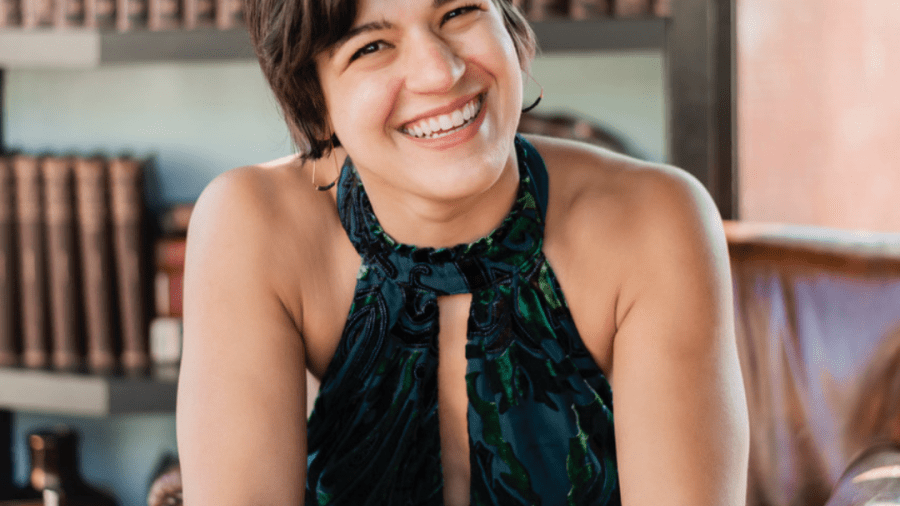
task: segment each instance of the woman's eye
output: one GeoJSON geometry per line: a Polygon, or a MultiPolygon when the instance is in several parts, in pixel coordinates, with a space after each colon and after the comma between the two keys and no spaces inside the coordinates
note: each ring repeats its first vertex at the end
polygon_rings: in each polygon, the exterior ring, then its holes
{"type": "Polygon", "coordinates": [[[471,4],[462,6],[447,12],[444,16],[442,20],[442,24],[452,19],[460,16],[469,12],[477,10],[482,10],[480,6],[475,4],[471,4]]]}
{"type": "Polygon", "coordinates": [[[367,44],[362,47],[353,54],[350,59],[351,62],[359,58],[359,57],[374,53],[381,49],[385,44],[381,41],[375,41],[367,44]]]}

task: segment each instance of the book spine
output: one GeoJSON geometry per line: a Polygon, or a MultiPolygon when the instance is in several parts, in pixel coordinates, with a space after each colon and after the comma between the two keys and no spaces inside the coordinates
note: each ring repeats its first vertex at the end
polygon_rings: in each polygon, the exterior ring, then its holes
{"type": "Polygon", "coordinates": [[[79,309],[77,305],[78,280],[76,276],[78,263],[76,254],[73,179],[71,159],[57,157],[47,157],[42,160],[41,164],[46,200],[44,208],[45,212],[46,232],[50,287],[51,325],[51,363],[56,370],[77,371],[81,366],[79,309]]]}
{"type": "Polygon", "coordinates": [[[158,270],[154,279],[155,287],[155,311],[158,316],[172,316],[179,317],[183,316],[183,299],[182,295],[183,281],[183,271],[169,270],[158,270]]]}
{"type": "Polygon", "coordinates": [[[155,284],[155,306],[157,316],[171,316],[180,317],[183,313],[183,282],[186,241],[185,237],[170,237],[157,240],[155,250],[155,263],[156,267],[155,284]]]}
{"type": "Polygon", "coordinates": [[[223,30],[231,29],[243,24],[242,3],[240,0],[215,0],[215,6],[214,6],[216,21],[216,28],[223,30]]]}
{"type": "Polygon", "coordinates": [[[85,8],[85,0],[57,0],[65,5],[65,14],[64,27],[82,27],[86,25],[85,8]]]}
{"type": "Polygon", "coordinates": [[[54,0],[22,0],[22,5],[21,9],[22,15],[22,24],[23,28],[30,29],[41,27],[53,27],[56,20],[54,4],[54,0]]]}
{"type": "Polygon", "coordinates": [[[15,211],[12,170],[8,159],[0,157],[0,367],[14,366],[18,364],[18,347],[16,341],[15,313],[14,309],[17,305],[16,299],[14,273],[16,272],[15,265],[14,221],[15,211]]]}
{"type": "Polygon", "coordinates": [[[182,24],[185,29],[195,29],[197,26],[197,0],[183,0],[182,7],[182,24]]]}
{"type": "Polygon", "coordinates": [[[188,29],[207,28],[215,26],[215,0],[184,0],[184,27],[188,29]]]}
{"type": "Polygon", "coordinates": [[[637,17],[649,15],[651,11],[650,6],[650,0],[613,0],[613,14],[618,17],[637,17]]]}
{"type": "Polygon", "coordinates": [[[148,22],[148,8],[147,0],[115,0],[116,4],[116,29],[121,32],[127,31],[142,27],[146,27],[148,22]]]}
{"type": "Polygon", "coordinates": [[[115,23],[117,31],[126,31],[130,29],[129,9],[130,5],[129,0],[115,0],[115,23]]]}
{"type": "Polygon", "coordinates": [[[0,28],[11,28],[20,27],[22,22],[21,15],[21,4],[19,0],[0,0],[0,28]]]}
{"type": "Polygon", "coordinates": [[[20,305],[22,313],[22,365],[31,368],[46,368],[49,364],[46,317],[46,274],[43,239],[41,180],[38,159],[25,155],[17,155],[12,161],[16,182],[16,198],[20,269],[20,305]]]}
{"type": "Polygon", "coordinates": [[[147,23],[150,30],[158,31],[165,30],[172,30],[180,28],[181,24],[182,10],[182,5],[181,0],[148,0],[148,18],[147,23]]]}
{"type": "Polygon", "coordinates": [[[82,294],[85,306],[86,328],[87,366],[91,372],[103,374],[112,372],[115,366],[115,351],[113,345],[113,313],[111,293],[113,287],[112,278],[113,271],[110,255],[108,223],[108,206],[106,197],[107,181],[105,162],[98,158],[80,158],[75,160],[76,196],[76,204],[83,276],[82,283],[82,294]]]}
{"type": "Polygon", "coordinates": [[[86,28],[95,28],[97,25],[97,0],[83,0],[83,26],[86,28]]]}
{"type": "Polygon", "coordinates": [[[117,2],[120,0],[92,0],[95,4],[94,19],[93,28],[106,29],[113,29],[117,28],[117,2]]]}
{"type": "Polygon", "coordinates": [[[655,0],[653,8],[653,14],[658,17],[672,17],[672,0],[655,0]]]}
{"type": "Polygon", "coordinates": [[[577,20],[581,20],[602,17],[608,17],[611,13],[610,0],[570,0],[569,13],[570,18],[577,20]]]}
{"type": "Polygon", "coordinates": [[[59,29],[67,27],[67,14],[68,4],[67,0],[54,0],[53,5],[53,27],[59,29]]]}
{"type": "Polygon", "coordinates": [[[567,16],[569,11],[569,0],[530,0],[530,6],[528,10],[528,18],[533,21],[539,21],[552,18],[561,18],[567,16]]]}
{"type": "Polygon", "coordinates": [[[149,364],[147,328],[145,324],[145,301],[144,297],[146,282],[141,267],[141,255],[144,250],[142,233],[143,207],[142,166],[138,161],[126,158],[116,158],[109,162],[110,184],[110,191],[114,233],[113,237],[120,308],[120,327],[122,334],[122,365],[126,374],[140,374],[145,373],[149,364]]]}
{"type": "Polygon", "coordinates": [[[21,14],[21,28],[30,29],[35,27],[37,23],[36,8],[35,2],[31,0],[19,0],[19,11],[21,14]]]}

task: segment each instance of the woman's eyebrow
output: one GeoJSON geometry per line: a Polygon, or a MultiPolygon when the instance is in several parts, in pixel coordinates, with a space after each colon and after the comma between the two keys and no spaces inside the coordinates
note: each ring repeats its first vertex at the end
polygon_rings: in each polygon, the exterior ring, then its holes
{"type": "MultiPolygon", "coordinates": [[[[374,31],[384,30],[393,28],[394,25],[385,20],[381,20],[368,23],[352,28],[344,35],[336,41],[329,51],[329,55],[333,55],[349,40],[363,33],[374,31]]],[[[437,1],[449,1],[447,0],[434,0],[437,1]]]]}
{"type": "MultiPolygon", "coordinates": [[[[375,31],[389,29],[393,28],[393,24],[385,20],[381,20],[364,24],[350,29],[346,34],[336,41],[329,51],[330,57],[341,48],[346,42],[360,34],[371,31],[375,31]]],[[[437,9],[456,0],[432,0],[432,8],[437,9]]]]}

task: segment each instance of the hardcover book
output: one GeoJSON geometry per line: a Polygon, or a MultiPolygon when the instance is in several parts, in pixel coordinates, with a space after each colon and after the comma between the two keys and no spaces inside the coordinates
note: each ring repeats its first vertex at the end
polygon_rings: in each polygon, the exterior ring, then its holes
{"type": "Polygon", "coordinates": [[[77,259],[75,237],[74,189],[71,159],[59,157],[44,157],[40,163],[44,183],[46,236],[49,281],[51,337],[50,342],[52,367],[59,370],[76,371],[82,367],[82,353],[80,315],[82,310],[78,305],[79,280],[77,276],[79,263],[77,259]]]}
{"type": "Polygon", "coordinates": [[[53,0],[22,0],[20,10],[22,17],[22,27],[28,29],[53,26],[54,20],[54,11],[53,0]]]}
{"type": "Polygon", "coordinates": [[[22,27],[21,4],[20,0],[0,0],[0,28],[7,28],[22,27]]]}
{"type": "Polygon", "coordinates": [[[141,258],[144,247],[142,165],[136,160],[129,158],[116,158],[109,161],[110,188],[116,273],[118,286],[120,323],[122,342],[121,364],[126,374],[144,374],[149,366],[148,349],[148,330],[145,321],[145,300],[146,284],[141,258]]]}
{"type": "Polygon", "coordinates": [[[672,0],[655,0],[653,10],[654,15],[660,17],[671,17],[672,13],[672,0]]]}
{"type": "Polygon", "coordinates": [[[115,0],[116,4],[115,11],[116,25],[116,29],[121,32],[131,30],[135,28],[142,28],[147,26],[148,9],[147,0],[115,0]]]}
{"type": "Polygon", "coordinates": [[[38,159],[27,155],[16,155],[12,161],[16,184],[15,184],[19,254],[20,296],[20,305],[22,320],[22,365],[31,368],[44,368],[49,365],[47,317],[46,274],[43,239],[43,224],[42,213],[43,201],[41,177],[38,159]]]}
{"type": "Polygon", "coordinates": [[[188,29],[207,28],[215,26],[216,17],[215,14],[215,0],[184,0],[183,8],[184,16],[183,22],[184,28],[188,29]]]}
{"type": "Polygon", "coordinates": [[[650,0],[613,0],[613,14],[618,17],[637,17],[649,15],[651,11],[650,6],[650,0]]]}
{"type": "Polygon", "coordinates": [[[116,4],[117,0],[84,0],[84,28],[111,29],[116,28],[116,4]]]}
{"type": "Polygon", "coordinates": [[[527,15],[528,19],[534,21],[539,21],[551,18],[562,18],[567,16],[569,11],[569,0],[530,0],[527,15]]]}
{"type": "Polygon", "coordinates": [[[610,4],[610,0],[570,0],[569,15],[572,19],[579,20],[603,17],[608,17],[611,13],[610,4]]]}
{"type": "Polygon", "coordinates": [[[14,273],[18,271],[15,267],[14,219],[15,209],[12,169],[8,158],[0,158],[0,367],[14,366],[18,364],[17,330],[15,325],[14,310],[18,305],[16,299],[14,273]]]}
{"type": "Polygon", "coordinates": [[[215,0],[215,5],[216,27],[223,30],[234,28],[243,25],[242,0],[215,0]]]}
{"type": "Polygon", "coordinates": [[[165,316],[180,317],[183,313],[183,280],[186,244],[186,239],[182,236],[157,239],[155,250],[156,273],[155,278],[155,310],[157,316],[165,316]]]}
{"type": "Polygon", "coordinates": [[[86,341],[86,362],[90,372],[102,374],[111,373],[116,365],[114,343],[112,294],[114,289],[112,260],[110,251],[109,212],[107,197],[107,168],[102,158],[75,158],[76,204],[82,268],[82,295],[85,307],[86,341]]]}
{"type": "Polygon", "coordinates": [[[182,0],[148,0],[148,28],[155,31],[172,30],[177,29],[181,27],[182,10],[182,0]]]}
{"type": "Polygon", "coordinates": [[[53,9],[53,26],[57,29],[62,29],[78,27],[83,27],[85,23],[85,9],[84,0],[54,0],[53,9]]]}

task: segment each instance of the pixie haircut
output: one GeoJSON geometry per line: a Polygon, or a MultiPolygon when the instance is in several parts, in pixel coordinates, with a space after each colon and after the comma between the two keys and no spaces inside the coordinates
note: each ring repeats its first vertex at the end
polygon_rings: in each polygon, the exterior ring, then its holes
{"type": "MultiPolygon", "coordinates": [[[[326,105],[316,68],[315,57],[335,44],[351,29],[357,13],[357,0],[245,0],[245,22],[262,70],[284,114],[292,139],[305,159],[316,159],[326,155],[331,147],[340,145],[338,139],[328,130],[326,105]]],[[[536,49],[535,36],[519,9],[506,0],[490,0],[500,9],[506,29],[511,35],[521,64],[525,67],[536,49]]]]}

